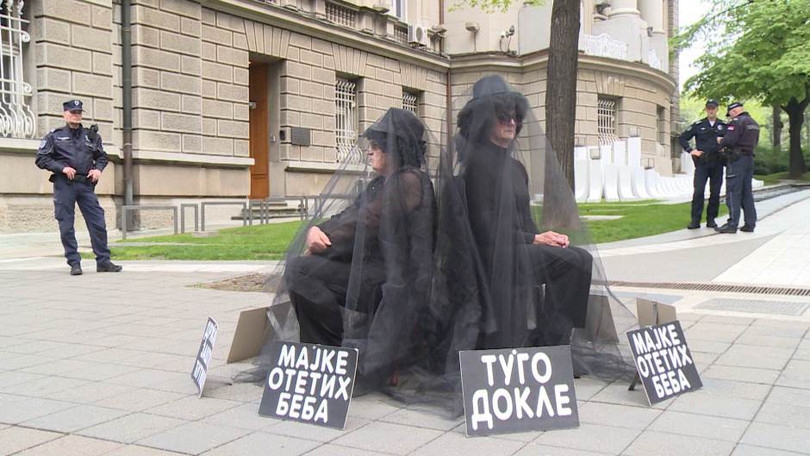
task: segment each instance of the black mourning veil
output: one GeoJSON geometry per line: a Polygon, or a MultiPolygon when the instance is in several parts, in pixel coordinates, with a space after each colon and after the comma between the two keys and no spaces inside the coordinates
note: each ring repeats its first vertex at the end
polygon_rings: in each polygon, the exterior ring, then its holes
{"type": "Polygon", "coordinates": [[[346,165],[330,179],[308,219],[297,234],[283,262],[274,301],[267,314],[272,329],[271,338],[359,348],[358,386],[369,386],[406,402],[434,404],[458,416],[462,408],[458,351],[465,350],[570,344],[576,373],[611,381],[632,376],[633,366],[619,348],[624,332],[634,326],[635,318],[609,291],[601,264],[585,224],[580,220],[575,198],[525,96],[511,88],[500,76],[488,76],[475,83],[468,94],[453,101],[453,114],[458,128],[439,145],[413,113],[393,108],[362,134],[366,149],[385,151],[385,172],[369,172],[367,167],[346,165]],[[536,237],[550,230],[568,236],[570,247],[534,245],[536,237]],[[315,227],[327,235],[332,245],[315,253],[306,243],[315,227]],[[511,125],[514,139],[493,143],[493,130],[500,125],[511,125]]]}
{"type": "MultiPolygon", "coordinates": [[[[463,350],[571,344],[575,374],[595,376],[608,381],[630,377],[634,371],[629,358],[622,355],[623,333],[635,325],[633,314],[610,293],[598,255],[585,224],[581,221],[573,193],[526,97],[510,87],[501,76],[493,75],[478,80],[467,95],[454,101],[453,112],[457,128],[437,169],[438,219],[432,293],[425,317],[427,362],[418,390],[427,384],[460,394],[458,352],[463,350]],[[537,236],[550,230],[568,236],[570,247],[533,245],[537,236]],[[493,132],[500,125],[511,125],[515,139],[494,143],[493,132]]],[[[446,402],[459,414],[459,402],[446,402]]],[[[430,396],[415,394],[416,399],[430,396]]]]}
{"type": "MultiPolygon", "coordinates": [[[[416,345],[422,339],[417,321],[429,303],[436,214],[434,190],[427,171],[429,153],[437,154],[438,145],[418,118],[408,110],[392,108],[364,131],[358,146],[349,149],[341,159],[347,162],[331,177],[290,246],[278,273],[274,300],[267,314],[272,330],[268,341],[257,361],[260,367],[269,362],[263,357],[270,342],[275,339],[359,348],[358,385],[378,389],[390,384],[399,370],[406,370],[418,352],[416,345]],[[312,239],[327,239],[319,247],[312,239]]],[[[263,380],[262,369],[255,372],[263,380]]]]}

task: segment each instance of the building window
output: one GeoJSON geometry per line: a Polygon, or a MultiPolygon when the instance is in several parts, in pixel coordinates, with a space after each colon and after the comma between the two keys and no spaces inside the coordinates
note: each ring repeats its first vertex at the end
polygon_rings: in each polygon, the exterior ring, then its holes
{"type": "Polygon", "coordinates": [[[617,134],[618,126],[618,100],[614,98],[604,97],[599,96],[597,105],[598,139],[600,144],[611,144],[619,139],[617,134]]]}
{"type": "Polygon", "coordinates": [[[667,116],[666,109],[661,106],[657,106],[656,118],[657,134],[657,140],[659,144],[666,144],[666,132],[667,116]]]}
{"type": "Polygon", "coordinates": [[[396,17],[402,21],[407,22],[406,18],[407,10],[407,0],[392,0],[392,9],[390,10],[390,14],[396,17]]]}
{"type": "Polygon", "coordinates": [[[33,92],[32,86],[25,79],[23,58],[30,42],[30,36],[27,30],[29,21],[23,18],[23,1],[3,1],[0,7],[0,136],[18,138],[33,138],[35,133],[35,118],[28,104],[33,92]]]}
{"type": "Polygon", "coordinates": [[[419,117],[419,94],[407,91],[403,91],[402,98],[402,108],[406,110],[410,111],[419,117]]]}
{"type": "Polygon", "coordinates": [[[336,84],[336,142],[337,160],[340,162],[361,163],[363,159],[363,155],[357,145],[357,140],[359,127],[358,116],[357,91],[357,82],[338,77],[336,84]]]}
{"type": "Polygon", "coordinates": [[[356,28],[356,18],[357,14],[355,10],[332,2],[326,2],[326,16],[328,20],[336,24],[342,25],[351,28],[356,28]]]}

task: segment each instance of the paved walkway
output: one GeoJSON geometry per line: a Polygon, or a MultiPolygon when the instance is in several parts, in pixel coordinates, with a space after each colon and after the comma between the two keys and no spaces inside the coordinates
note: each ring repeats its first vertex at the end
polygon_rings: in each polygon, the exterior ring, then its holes
{"type": "MultiPolygon", "coordinates": [[[[81,277],[70,277],[61,257],[15,258],[8,254],[0,263],[0,455],[241,455],[257,454],[335,456],[411,455],[470,456],[687,455],[782,456],[810,453],[810,297],[635,288],[614,289],[623,301],[642,295],[676,305],[705,386],[702,390],[650,407],[641,391],[629,392],[625,383],[608,384],[588,377],[575,381],[582,425],[578,429],[467,439],[462,420],[447,420],[424,410],[408,407],[377,394],[353,400],[346,430],[337,431],[257,416],[261,388],[250,384],[229,385],[224,381],[248,366],[223,364],[240,311],[268,303],[267,294],[218,291],[192,285],[272,269],[273,262],[124,262],[124,273],[98,275],[90,269],[81,277]],[[211,315],[221,324],[206,396],[199,400],[189,374],[207,316],[211,315]]],[[[601,251],[611,279],[672,282],[680,279],[648,272],[656,267],[672,271],[695,270],[694,281],[711,282],[774,283],[780,279],[767,274],[775,269],[785,272],[806,270],[810,200],[797,202],[761,221],[756,233],[681,239],[695,235],[686,231],[665,243],[608,246],[601,251]]],[[[789,278],[791,286],[808,285],[802,272],[789,278]]]]}

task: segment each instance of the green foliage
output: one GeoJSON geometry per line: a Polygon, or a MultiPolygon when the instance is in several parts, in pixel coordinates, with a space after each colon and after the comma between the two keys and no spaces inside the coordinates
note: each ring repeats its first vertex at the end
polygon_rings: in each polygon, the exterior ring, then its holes
{"type": "MultiPolygon", "coordinates": [[[[506,12],[515,2],[515,0],[461,0],[449,6],[451,11],[457,10],[466,7],[476,8],[482,10],[487,13],[500,12],[506,12]]],[[[527,0],[522,2],[522,4],[532,6],[539,6],[545,4],[545,0],[527,0]]]]}
{"type": "Polygon", "coordinates": [[[706,44],[707,52],[694,63],[703,71],[686,81],[686,88],[699,96],[717,98],[727,102],[734,98],[745,99],[757,98],[766,105],[776,104],[785,105],[792,98],[803,100],[810,82],[810,20],[810,0],[779,0],[761,1],[739,0],[710,0],[711,12],[672,40],[673,48],[682,48],[698,39],[706,44]]]}

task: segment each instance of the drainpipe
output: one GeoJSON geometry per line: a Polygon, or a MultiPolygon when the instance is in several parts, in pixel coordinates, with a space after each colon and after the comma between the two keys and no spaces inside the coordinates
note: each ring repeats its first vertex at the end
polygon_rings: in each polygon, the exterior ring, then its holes
{"type": "MultiPolygon", "coordinates": [[[[445,118],[446,125],[448,148],[449,151],[453,151],[454,147],[452,127],[452,100],[451,77],[451,70],[449,64],[446,73],[446,120],[445,118]]],[[[444,25],[445,23],[445,4],[444,0],[439,0],[439,24],[444,25]]],[[[444,37],[441,41],[440,53],[444,56],[446,47],[445,38],[444,37]]],[[[453,166],[452,162],[449,166],[453,166]]]]}
{"type": "MultiPolygon", "coordinates": [[[[132,51],[131,40],[131,0],[122,0],[121,7],[122,82],[123,138],[124,173],[124,205],[133,205],[133,169],[132,146],[132,92],[131,55],[132,51]]],[[[122,220],[123,227],[125,231],[128,225],[128,220],[122,220]]]]}

